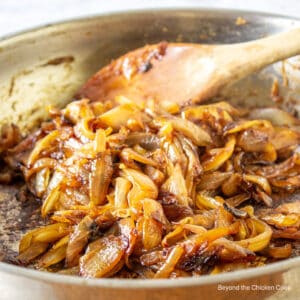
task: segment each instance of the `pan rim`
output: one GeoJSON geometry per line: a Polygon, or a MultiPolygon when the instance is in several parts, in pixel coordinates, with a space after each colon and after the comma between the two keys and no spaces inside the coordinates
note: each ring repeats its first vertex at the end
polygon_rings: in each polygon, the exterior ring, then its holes
{"type": "Polygon", "coordinates": [[[9,274],[49,283],[83,286],[108,288],[119,289],[142,289],[165,288],[174,288],[174,284],[178,287],[186,287],[201,286],[215,284],[220,284],[247,279],[252,279],[266,275],[281,273],[292,268],[294,269],[300,265],[300,256],[284,260],[259,267],[212,275],[204,275],[197,277],[191,277],[172,279],[130,279],[108,278],[87,278],[76,276],[59,274],[36,270],[0,262],[0,271],[9,274]]]}
{"type": "Polygon", "coordinates": [[[79,17],[72,17],[51,22],[36,26],[33,26],[23,30],[18,30],[12,33],[10,33],[0,36],[0,46],[3,47],[2,43],[8,43],[14,42],[16,38],[25,37],[28,35],[36,33],[40,31],[49,30],[56,28],[55,27],[79,23],[87,21],[91,21],[95,20],[99,18],[112,17],[116,17],[126,15],[141,15],[145,13],[172,13],[176,12],[185,13],[192,13],[196,11],[206,13],[210,12],[211,13],[221,15],[231,15],[240,16],[241,14],[245,16],[263,18],[261,17],[270,18],[274,18],[284,20],[296,21],[300,21],[300,17],[296,17],[287,15],[256,11],[257,10],[249,10],[233,9],[221,8],[199,7],[188,6],[189,7],[180,7],[170,8],[170,7],[139,9],[131,9],[119,11],[108,11],[104,13],[100,13],[84,15],[79,17]]]}

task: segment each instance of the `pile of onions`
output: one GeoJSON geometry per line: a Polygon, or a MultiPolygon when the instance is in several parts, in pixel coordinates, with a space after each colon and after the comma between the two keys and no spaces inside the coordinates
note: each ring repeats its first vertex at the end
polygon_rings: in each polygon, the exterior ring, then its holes
{"type": "Polygon", "coordinates": [[[167,102],[158,104],[153,101],[138,104],[124,97],[117,97],[114,102],[91,102],[87,99],[72,102],[64,110],[50,109],[52,119],[16,146],[6,150],[5,159],[13,166],[20,166],[29,190],[42,200],[41,215],[49,219],[49,225],[28,232],[21,240],[18,259],[24,264],[33,264],[36,268],[89,277],[162,278],[170,278],[215,273],[241,268],[260,266],[269,261],[289,257],[292,253],[291,242],[282,246],[282,239],[299,240],[300,212],[300,202],[283,203],[286,196],[297,191],[300,186],[300,169],[298,121],[277,109],[247,114],[225,102],[183,107],[167,102]],[[276,114],[286,117],[287,122],[279,121],[276,114]],[[255,119],[256,114],[264,118],[255,119]]]}

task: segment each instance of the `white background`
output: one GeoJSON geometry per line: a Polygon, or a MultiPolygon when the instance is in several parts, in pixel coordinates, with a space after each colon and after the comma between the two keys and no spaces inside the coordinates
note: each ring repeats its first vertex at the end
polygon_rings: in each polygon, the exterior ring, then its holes
{"type": "Polygon", "coordinates": [[[162,7],[204,7],[225,8],[244,9],[282,14],[291,15],[300,17],[300,0],[184,0],[93,0],[0,0],[0,36],[26,29],[39,25],[47,24],[63,19],[102,13],[113,11],[118,11],[128,9],[136,9],[162,7]]]}

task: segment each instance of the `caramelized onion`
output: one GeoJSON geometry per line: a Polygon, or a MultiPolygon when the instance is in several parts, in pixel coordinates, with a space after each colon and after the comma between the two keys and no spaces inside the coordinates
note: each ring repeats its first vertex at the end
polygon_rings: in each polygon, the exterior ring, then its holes
{"type": "Polygon", "coordinates": [[[286,244],[282,246],[280,246],[270,245],[267,250],[266,249],[268,255],[276,259],[281,259],[290,257],[292,253],[292,248],[291,244],[286,244]]]}
{"type": "Polygon", "coordinates": [[[271,225],[273,225],[277,227],[286,227],[298,225],[300,220],[299,215],[291,213],[287,215],[279,214],[273,214],[262,216],[262,220],[271,225]]]}
{"type": "Polygon", "coordinates": [[[66,258],[66,251],[69,238],[68,235],[57,242],[47,253],[43,255],[39,261],[39,266],[42,267],[46,268],[59,262],[66,258]]]}
{"type": "Polygon", "coordinates": [[[116,130],[121,128],[119,127],[124,126],[127,124],[127,123],[129,119],[139,119],[141,116],[135,105],[127,104],[122,104],[106,112],[98,117],[99,121],[108,127],[111,127],[116,130]]]}
{"type": "Polygon", "coordinates": [[[282,127],[277,127],[274,132],[271,136],[271,142],[277,151],[283,149],[287,148],[291,146],[296,145],[296,147],[299,143],[299,133],[295,131],[288,128],[282,127]]]}
{"type": "Polygon", "coordinates": [[[27,264],[35,258],[45,252],[49,245],[49,244],[58,240],[63,237],[68,235],[70,231],[68,225],[63,223],[56,223],[49,225],[33,230],[27,233],[21,240],[19,246],[19,254],[18,259],[23,263],[27,264]]]}
{"type": "Polygon", "coordinates": [[[267,179],[261,176],[251,175],[244,175],[243,178],[246,181],[253,183],[257,185],[262,189],[269,195],[271,194],[271,188],[267,179]]]}
{"type": "Polygon", "coordinates": [[[136,152],[129,148],[126,148],[122,150],[120,156],[121,159],[125,164],[130,165],[133,160],[138,162],[141,163],[155,167],[157,167],[157,163],[154,161],[136,152]]]}
{"type": "Polygon", "coordinates": [[[236,138],[232,135],[230,135],[226,144],[224,148],[214,149],[210,150],[210,152],[211,158],[210,158],[203,163],[204,172],[205,171],[216,170],[219,168],[232,156],[236,142],[236,138]]]}
{"type": "Polygon", "coordinates": [[[47,135],[42,139],[38,141],[35,147],[28,158],[27,161],[28,166],[30,166],[36,161],[39,156],[40,153],[45,149],[49,149],[53,143],[57,142],[57,139],[60,134],[60,132],[59,130],[55,130],[53,131],[47,135]]]}
{"type": "Polygon", "coordinates": [[[184,178],[182,172],[181,168],[179,164],[176,164],[171,175],[165,182],[162,186],[161,188],[162,192],[166,192],[170,194],[172,194],[176,196],[180,205],[188,206],[188,193],[184,178]]]}
{"type": "Polygon", "coordinates": [[[106,276],[107,277],[111,276],[117,272],[121,268],[123,264],[122,258],[124,254],[124,249],[121,237],[108,236],[110,237],[103,238],[93,243],[87,251],[85,255],[80,258],[80,273],[85,277],[97,277],[97,278],[106,276]]]}
{"type": "Polygon", "coordinates": [[[89,217],[91,216],[86,216],[75,228],[73,233],[71,234],[70,239],[67,245],[66,252],[66,264],[68,267],[72,267],[78,265],[80,255],[86,245],[87,245],[89,236],[90,236],[91,231],[91,227],[93,223],[93,220],[89,217]]]}
{"type": "Polygon", "coordinates": [[[95,205],[103,204],[105,202],[108,189],[110,184],[113,171],[111,157],[110,153],[103,152],[99,154],[97,159],[93,162],[91,175],[90,180],[90,201],[95,205]]]}
{"type": "Polygon", "coordinates": [[[126,168],[122,170],[123,176],[129,180],[131,182],[132,186],[131,190],[129,191],[128,196],[129,205],[137,209],[141,208],[142,204],[141,206],[140,200],[144,199],[145,198],[156,199],[158,194],[158,191],[156,186],[150,178],[142,173],[133,169],[126,168]]]}
{"type": "Polygon", "coordinates": [[[256,219],[251,219],[254,224],[255,228],[258,233],[258,235],[254,237],[247,239],[242,240],[235,242],[239,245],[246,248],[251,251],[255,251],[254,252],[263,250],[269,243],[272,235],[272,231],[270,227],[265,223],[261,221],[256,219]]]}
{"type": "Polygon", "coordinates": [[[172,118],[170,121],[175,130],[182,133],[184,135],[189,138],[198,146],[203,146],[207,145],[211,143],[211,138],[209,134],[203,129],[199,126],[196,126],[194,123],[184,119],[178,118],[172,118]]]}
{"type": "Polygon", "coordinates": [[[182,256],[184,252],[184,249],[179,245],[178,245],[173,248],[165,262],[155,275],[154,278],[168,278],[170,274],[171,273],[182,256]]]}
{"type": "Polygon", "coordinates": [[[159,148],[160,146],[160,139],[155,135],[150,133],[138,132],[133,132],[128,135],[125,141],[126,144],[131,147],[138,144],[142,146],[144,148],[151,151],[159,148]]]}
{"type": "Polygon", "coordinates": [[[129,191],[131,187],[131,185],[130,181],[124,178],[120,177],[119,176],[116,180],[115,189],[115,194],[114,203],[117,208],[127,208],[128,206],[127,196],[129,191]]]}
{"type": "Polygon", "coordinates": [[[291,126],[298,125],[300,124],[299,120],[294,117],[290,114],[289,113],[277,108],[262,108],[260,109],[254,109],[250,111],[249,116],[252,119],[262,119],[270,121],[273,125],[280,126],[291,126]]]}
{"type": "Polygon", "coordinates": [[[190,105],[182,108],[173,104],[171,98],[159,104],[153,99],[135,104],[138,99],[131,99],[119,95],[112,101],[91,101],[84,99],[70,103],[64,110],[51,108],[51,120],[18,144],[21,135],[16,127],[4,127],[0,147],[4,160],[12,169],[5,168],[2,173],[10,180],[22,171],[29,191],[42,200],[41,214],[53,223],[30,231],[22,237],[19,247],[19,261],[25,264],[31,263],[36,268],[75,274],[86,277],[165,278],[200,275],[263,265],[270,260],[277,260],[294,255],[294,248],[289,244],[282,246],[280,239],[300,240],[300,203],[291,192],[300,190],[300,172],[298,120],[278,109],[265,109],[248,112],[234,107],[226,102],[203,105],[190,105]]]}
{"type": "Polygon", "coordinates": [[[261,167],[257,170],[257,173],[262,176],[269,178],[273,178],[279,176],[284,173],[291,169],[295,164],[295,156],[292,156],[282,162],[271,166],[267,166],[261,167]]]}
{"type": "Polygon", "coordinates": [[[250,128],[255,128],[259,127],[272,128],[272,124],[268,121],[264,120],[253,120],[249,121],[242,121],[235,123],[227,124],[229,125],[225,127],[225,135],[236,133],[243,131],[250,128]]]}
{"type": "Polygon", "coordinates": [[[201,176],[201,180],[197,187],[200,190],[215,190],[219,188],[231,175],[233,173],[229,172],[221,172],[215,171],[217,172],[208,173],[201,176]]]}

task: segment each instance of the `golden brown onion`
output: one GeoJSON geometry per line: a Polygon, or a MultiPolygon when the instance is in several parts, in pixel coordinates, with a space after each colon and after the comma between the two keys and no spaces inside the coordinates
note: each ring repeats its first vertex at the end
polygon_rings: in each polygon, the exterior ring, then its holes
{"type": "Polygon", "coordinates": [[[123,243],[121,237],[108,236],[100,239],[94,242],[90,246],[85,255],[80,258],[80,273],[85,277],[95,277],[99,278],[104,276],[109,277],[116,273],[120,269],[124,263],[122,259],[124,254],[124,248],[123,243]]]}

